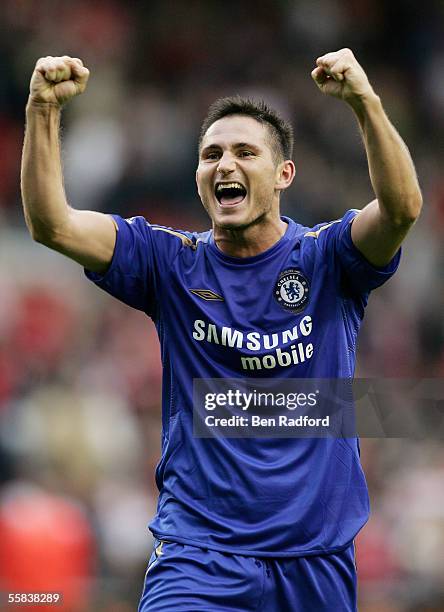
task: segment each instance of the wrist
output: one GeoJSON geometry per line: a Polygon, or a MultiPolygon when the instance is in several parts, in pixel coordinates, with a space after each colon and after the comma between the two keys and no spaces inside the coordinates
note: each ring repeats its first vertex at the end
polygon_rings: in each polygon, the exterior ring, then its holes
{"type": "Polygon", "coordinates": [[[359,121],[362,121],[368,114],[378,110],[382,109],[382,105],[380,97],[372,90],[364,95],[356,96],[346,101],[352,109],[356,115],[359,121]]]}
{"type": "Polygon", "coordinates": [[[62,106],[55,102],[45,102],[36,100],[30,96],[29,97],[26,106],[26,112],[49,113],[61,113],[62,106]]]}

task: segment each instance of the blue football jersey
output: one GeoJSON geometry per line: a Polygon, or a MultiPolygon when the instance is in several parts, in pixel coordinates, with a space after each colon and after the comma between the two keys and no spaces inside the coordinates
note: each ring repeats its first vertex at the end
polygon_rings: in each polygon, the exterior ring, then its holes
{"type": "Polygon", "coordinates": [[[157,512],[149,527],[157,538],[233,553],[266,557],[297,556],[335,552],[347,547],[368,518],[369,506],[367,488],[359,457],[358,441],[353,438],[199,438],[193,436],[193,378],[353,378],[356,342],[369,292],[386,281],[398,267],[400,252],[385,268],[375,268],[358,251],[351,240],[351,222],[358,211],[350,210],[339,220],[309,229],[283,216],[289,227],[281,239],[266,251],[253,257],[237,258],[224,254],[215,244],[212,232],[192,233],[149,224],[142,216],[125,220],[114,215],[118,229],[114,256],[106,274],[86,273],[98,286],[127,304],[148,314],[157,326],[163,366],[162,426],[162,454],[155,474],[159,493],[157,512]]]}

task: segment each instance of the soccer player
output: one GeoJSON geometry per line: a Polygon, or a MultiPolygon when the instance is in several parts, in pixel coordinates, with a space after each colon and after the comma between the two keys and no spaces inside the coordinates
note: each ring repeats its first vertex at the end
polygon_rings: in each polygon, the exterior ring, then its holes
{"type": "Polygon", "coordinates": [[[362,67],[348,48],[319,57],[311,76],[322,92],[342,99],[354,112],[362,133],[375,199],[360,210],[348,210],[341,219],[309,229],[279,214],[280,196],[294,179],[291,127],[268,106],[236,97],[217,100],[202,123],[196,179],[199,196],[212,221],[212,230],[199,234],[162,227],[139,217],[128,219],[70,207],[64,193],[59,148],[59,124],[62,105],[86,89],[89,73],[78,58],[48,56],[38,61],[31,81],[23,159],[22,190],[26,221],[34,239],[84,265],[88,277],[107,292],[149,315],[157,326],[163,360],[162,455],[155,475],[160,492],[157,513],[149,526],[157,542],[149,563],[139,610],[144,611],[343,611],[356,610],[356,575],[353,540],[368,518],[368,498],[356,438],[199,438],[193,436],[193,379],[271,376],[277,378],[353,378],[356,340],[369,292],[387,280],[398,268],[400,245],[420,212],[422,200],[412,160],[406,147],[388,118],[362,67]]]}

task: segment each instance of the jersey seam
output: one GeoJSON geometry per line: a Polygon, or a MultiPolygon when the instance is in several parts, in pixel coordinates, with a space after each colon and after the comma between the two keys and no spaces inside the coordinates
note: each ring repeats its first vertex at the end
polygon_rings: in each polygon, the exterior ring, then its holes
{"type": "Polygon", "coordinates": [[[299,551],[273,552],[254,550],[233,549],[229,547],[217,546],[203,542],[180,536],[178,537],[174,535],[157,532],[153,532],[154,537],[161,540],[166,539],[172,542],[188,544],[197,548],[212,550],[229,554],[235,556],[239,556],[259,558],[281,558],[294,557],[321,556],[338,553],[349,547],[355,536],[344,545],[320,550],[312,549],[305,551],[299,551]]]}
{"type": "Polygon", "coordinates": [[[352,339],[351,345],[347,341],[347,347],[350,352],[354,353],[356,350],[356,344],[357,332],[352,327],[349,323],[347,317],[346,308],[346,304],[344,299],[342,299],[341,309],[341,313],[345,328],[349,330],[351,335],[351,341],[352,339]]]}
{"type": "Polygon", "coordinates": [[[265,576],[265,569],[263,561],[260,568],[261,570],[261,591],[260,596],[258,599],[258,603],[255,609],[256,611],[257,612],[262,608],[265,598],[266,583],[265,576]]]}

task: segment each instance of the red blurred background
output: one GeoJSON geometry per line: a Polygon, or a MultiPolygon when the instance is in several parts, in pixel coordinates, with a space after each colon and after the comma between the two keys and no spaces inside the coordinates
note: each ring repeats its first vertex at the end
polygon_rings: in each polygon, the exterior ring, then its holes
{"type": "MultiPolygon", "coordinates": [[[[443,279],[444,181],[443,174],[444,82],[441,76],[444,57],[444,10],[442,2],[317,0],[205,3],[194,0],[172,2],[60,1],[3,0],[1,9],[0,74],[0,471],[0,590],[64,591],[63,608],[72,612],[135,610],[152,541],[146,527],[157,502],[153,472],[159,453],[161,367],[155,329],[146,317],[110,299],[84,280],[80,267],[32,242],[24,227],[19,194],[19,168],[26,97],[34,63],[39,56],[66,54],[81,57],[92,73],[87,93],[67,107],[64,117],[63,148],[67,194],[73,206],[131,215],[143,214],[151,221],[185,229],[204,229],[209,225],[196,194],[194,175],[199,124],[209,104],[218,96],[236,93],[262,96],[295,124],[297,178],[284,200],[283,212],[308,225],[335,218],[348,208],[364,206],[372,197],[362,144],[351,112],[337,101],[321,97],[309,76],[317,55],[346,46],[351,47],[366,69],[389,114],[412,151],[424,193],[424,213],[406,243],[401,268],[392,281],[372,296],[359,342],[358,375],[369,377],[443,377],[444,368],[444,286],[443,279]]],[[[362,456],[372,499],[372,518],[357,540],[361,611],[367,612],[444,611],[444,448],[439,441],[396,439],[362,440],[362,456]]]]}

